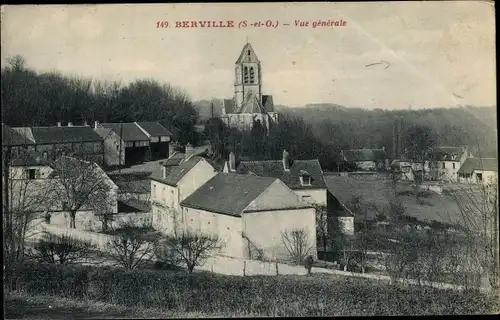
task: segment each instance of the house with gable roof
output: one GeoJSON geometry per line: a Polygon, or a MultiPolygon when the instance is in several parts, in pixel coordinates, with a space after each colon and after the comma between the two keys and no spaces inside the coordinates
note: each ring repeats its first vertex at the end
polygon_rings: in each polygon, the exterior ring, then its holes
{"type": "Polygon", "coordinates": [[[102,165],[104,160],[104,147],[102,138],[90,127],[86,125],[78,126],[70,122],[66,126],[62,126],[60,121],[57,126],[39,127],[27,127],[11,128],[30,142],[29,150],[42,154],[44,158],[54,160],[63,155],[72,155],[80,158],[84,158],[102,165]]]}
{"type": "Polygon", "coordinates": [[[467,158],[464,162],[458,171],[459,182],[463,183],[480,184],[488,185],[491,184],[496,184],[498,181],[498,160],[495,158],[467,158]]]}
{"type": "Polygon", "coordinates": [[[385,147],[378,149],[359,149],[341,150],[341,156],[344,162],[351,166],[355,167],[357,170],[366,171],[372,171],[385,170],[389,169],[389,161],[388,156],[385,151],[385,147]]]}
{"type": "Polygon", "coordinates": [[[318,206],[326,208],[327,212],[324,223],[328,226],[328,233],[332,233],[337,231],[349,233],[353,230],[354,216],[342,203],[335,199],[335,196],[328,190],[320,163],[317,159],[305,160],[292,160],[286,150],[284,150],[282,160],[240,161],[237,166],[234,153],[230,153],[229,160],[225,165],[224,172],[235,172],[241,174],[278,178],[303,200],[317,207],[318,206]]]}
{"type": "Polygon", "coordinates": [[[276,178],[253,176],[248,176],[232,173],[219,173],[181,202],[182,209],[178,226],[192,231],[218,235],[225,245],[218,254],[239,258],[281,260],[287,260],[289,254],[283,243],[282,233],[298,230],[306,231],[309,252],[315,259],[317,255],[316,242],[316,216],[314,206],[304,201],[280,180],[276,178]]]}
{"type": "Polygon", "coordinates": [[[473,156],[467,146],[457,147],[440,146],[434,148],[430,154],[430,164],[431,178],[435,180],[439,180],[451,182],[458,182],[459,179],[458,172],[462,165],[468,158],[472,158],[473,156]]]}
{"type": "Polygon", "coordinates": [[[210,179],[217,174],[216,169],[205,159],[192,153],[175,153],[160,164],[150,175],[151,185],[151,205],[153,217],[153,227],[166,234],[170,234],[175,230],[175,226],[178,220],[178,216],[181,209],[180,203],[210,179]]]}

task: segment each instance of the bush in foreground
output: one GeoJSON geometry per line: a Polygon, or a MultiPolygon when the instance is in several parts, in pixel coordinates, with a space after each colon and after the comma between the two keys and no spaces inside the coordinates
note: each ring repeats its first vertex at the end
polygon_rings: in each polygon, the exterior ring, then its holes
{"type": "Polygon", "coordinates": [[[20,291],[33,295],[42,294],[92,300],[126,306],[134,306],[184,312],[196,312],[208,314],[228,314],[272,316],[319,316],[323,315],[338,316],[450,314],[469,314],[492,313],[495,307],[493,298],[476,291],[455,291],[426,288],[391,286],[387,284],[362,279],[340,278],[328,275],[316,275],[312,277],[290,276],[262,276],[248,277],[224,276],[206,273],[196,273],[189,275],[184,272],[171,272],[147,270],[137,270],[127,271],[122,269],[40,264],[23,264],[7,272],[5,284],[7,289],[20,291]]]}

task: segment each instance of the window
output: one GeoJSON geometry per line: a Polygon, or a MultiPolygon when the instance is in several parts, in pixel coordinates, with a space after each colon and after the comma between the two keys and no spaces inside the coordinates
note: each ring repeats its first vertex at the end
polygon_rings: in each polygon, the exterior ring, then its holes
{"type": "Polygon", "coordinates": [[[25,171],[26,179],[31,180],[36,179],[38,175],[38,170],[36,169],[26,169],[25,171]]]}
{"type": "Polygon", "coordinates": [[[482,173],[478,173],[476,174],[477,180],[478,182],[482,182],[483,180],[483,175],[482,173]]]}
{"type": "Polygon", "coordinates": [[[254,73],[254,68],[252,67],[250,67],[250,83],[254,83],[255,79],[254,78],[255,74],[254,73]]]}
{"type": "Polygon", "coordinates": [[[442,165],[442,169],[445,169],[445,163],[443,161],[442,165]]]}
{"type": "Polygon", "coordinates": [[[453,169],[455,169],[455,163],[453,163],[452,167],[453,165],[453,169]]]}
{"type": "Polygon", "coordinates": [[[245,66],[244,69],[244,83],[248,83],[249,81],[249,71],[247,66],[245,66]]]}
{"type": "Polygon", "coordinates": [[[303,196],[302,195],[302,200],[307,201],[309,201],[313,198],[311,196],[307,195],[303,196]]]}
{"type": "Polygon", "coordinates": [[[251,58],[251,50],[247,50],[247,54],[249,61],[251,58]]]}

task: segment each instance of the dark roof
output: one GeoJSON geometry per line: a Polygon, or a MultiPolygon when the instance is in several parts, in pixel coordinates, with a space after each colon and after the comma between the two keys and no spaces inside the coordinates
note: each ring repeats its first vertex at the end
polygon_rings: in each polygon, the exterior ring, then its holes
{"type": "Polygon", "coordinates": [[[154,121],[156,122],[138,122],[137,124],[143,129],[150,135],[153,137],[167,136],[171,136],[172,134],[158,122],[154,121]]]}
{"type": "Polygon", "coordinates": [[[262,104],[264,107],[266,111],[270,112],[274,112],[274,107],[273,96],[271,95],[262,95],[262,104]]]}
{"type": "Polygon", "coordinates": [[[430,154],[431,160],[438,161],[459,161],[459,160],[465,151],[465,149],[461,147],[451,147],[441,146],[439,147],[435,147],[430,154]]]}
{"type": "Polygon", "coordinates": [[[33,152],[29,152],[16,155],[13,155],[13,159],[11,161],[11,165],[14,166],[46,166],[50,165],[51,161],[50,159],[44,158],[42,154],[41,153],[32,151],[33,152]]]}
{"type": "Polygon", "coordinates": [[[344,150],[342,151],[345,158],[347,162],[354,161],[379,161],[384,160],[388,157],[384,149],[352,149],[350,150],[344,150]]]}
{"type": "Polygon", "coordinates": [[[183,206],[214,212],[227,214],[235,216],[239,216],[248,205],[265,191],[277,179],[273,178],[251,176],[247,176],[228,173],[219,173],[184,200],[181,204],[183,206]]]}
{"type": "Polygon", "coordinates": [[[162,162],[163,165],[168,166],[176,166],[180,164],[184,159],[185,158],[185,154],[181,152],[174,152],[169,158],[163,161],[162,162]]]}
{"type": "Polygon", "coordinates": [[[2,123],[2,146],[12,146],[29,145],[34,143],[33,141],[19,133],[19,132],[10,127],[9,126],[2,123]]]}
{"type": "Polygon", "coordinates": [[[118,134],[122,133],[122,139],[127,142],[138,141],[150,141],[149,137],[134,123],[102,123],[98,124],[104,128],[110,128],[118,134]]]}
{"type": "Polygon", "coordinates": [[[251,173],[258,176],[278,178],[286,184],[290,189],[319,189],[326,188],[326,184],[324,178],[322,169],[318,160],[297,160],[293,161],[290,167],[290,171],[286,172],[284,169],[282,160],[249,161],[241,161],[237,168],[237,172],[245,174],[251,173]],[[300,182],[300,173],[302,170],[308,172],[311,177],[311,186],[302,186],[300,182]]]}
{"type": "Polygon", "coordinates": [[[498,160],[495,158],[469,158],[464,161],[464,162],[458,171],[459,174],[471,174],[475,170],[494,171],[498,171],[498,160]]]}
{"type": "Polygon", "coordinates": [[[107,174],[110,178],[118,187],[118,193],[145,193],[149,194],[151,189],[151,183],[149,179],[149,175],[146,171],[141,173],[137,173],[115,174],[107,174]]]}
{"type": "Polygon", "coordinates": [[[95,128],[94,131],[103,139],[105,139],[113,130],[114,129],[108,128],[95,128]]]}
{"type": "Polygon", "coordinates": [[[31,130],[36,144],[68,143],[89,142],[99,142],[103,139],[95,132],[93,128],[86,126],[58,127],[57,126],[53,127],[32,127],[31,130]]]}
{"type": "Polygon", "coordinates": [[[224,99],[223,102],[223,107],[225,111],[226,114],[230,114],[234,112],[236,108],[236,104],[234,100],[235,99],[224,99]]]}
{"type": "Polygon", "coordinates": [[[234,111],[233,113],[248,113],[252,114],[257,113],[265,113],[267,112],[263,107],[257,96],[252,92],[248,92],[248,93],[243,102],[241,106],[234,111]]]}
{"type": "Polygon", "coordinates": [[[151,179],[167,184],[167,185],[176,186],[179,181],[199,162],[202,158],[198,156],[193,156],[185,161],[181,162],[179,165],[175,166],[167,167],[167,175],[164,179],[162,174],[163,166],[161,166],[155,170],[153,172],[150,176],[151,179]]]}
{"type": "Polygon", "coordinates": [[[243,48],[236,63],[237,64],[238,64],[244,61],[252,61],[259,62],[259,61],[250,43],[246,43],[246,44],[243,48]],[[248,59],[247,51],[250,50],[251,52],[251,57],[252,58],[248,59]]]}
{"type": "Polygon", "coordinates": [[[341,217],[354,217],[354,215],[351,211],[347,209],[343,203],[329,190],[327,190],[327,211],[328,213],[332,213],[336,216],[341,217]]]}

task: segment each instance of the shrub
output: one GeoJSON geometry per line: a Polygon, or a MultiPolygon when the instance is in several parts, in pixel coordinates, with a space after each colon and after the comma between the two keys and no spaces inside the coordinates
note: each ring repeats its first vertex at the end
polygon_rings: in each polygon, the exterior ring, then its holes
{"type": "Polygon", "coordinates": [[[205,314],[222,314],[228,316],[256,315],[263,316],[314,316],[329,315],[333,316],[465,314],[491,313],[496,306],[494,298],[474,290],[466,291],[454,291],[429,288],[393,286],[369,280],[316,274],[306,278],[298,276],[259,276],[249,277],[225,276],[206,273],[196,273],[189,275],[185,273],[145,270],[127,270],[116,268],[104,268],[26,263],[8,271],[9,276],[8,289],[13,290],[13,283],[17,284],[16,289],[28,294],[48,294],[79,299],[88,298],[93,300],[129,306],[138,306],[180,312],[195,312],[205,314]]]}
{"type": "Polygon", "coordinates": [[[67,264],[80,262],[90,256],[95,248],[90,242],[73,238],[65,235],[61,236],[52,234],[45,234],[43,238],[39,242],[35,244],[34,248],[31,252],[27,252],[29,257],[39,262],[67,264]]]}

